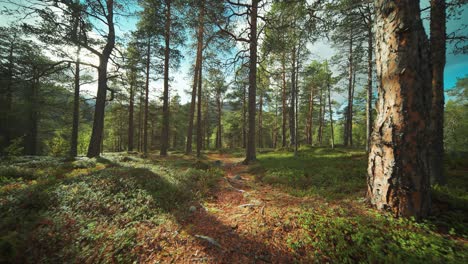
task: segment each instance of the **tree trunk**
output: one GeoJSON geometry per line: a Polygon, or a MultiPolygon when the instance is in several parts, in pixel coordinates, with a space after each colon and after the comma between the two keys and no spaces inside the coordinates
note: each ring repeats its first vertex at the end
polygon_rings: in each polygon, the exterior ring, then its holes
{"type": "Polygon", "coordinates": [[[198,35],[197,36],[197,52],[194,73],[194,77],[192,91],[191,103],[190,107],[189,120],[187,135],[186,150],[186,154],[192,154],[192,147],[193,129],[195,110],[197,90],[198,79],[198,75],[200,66],[200,62],[202,57],[203,42],[204,24],[205,1],[202,0],[199,9],[198,35]]]}
{"type": "Polygon", "coordinates": [[[87,154],[88,157],[96,157],[100,155],[101,151],[101,146],[103,139],[104,123],[105,107],[107,88],[107,69],[108,61],[115,44],[115,33],[113,17],[113,12],[114,0],[107,0],[107,21],[108,31],[107,42],[102,53],[99,57],[98,76],[98,86],[92,132],[87,154]]]}
{"type": "Polygon", "coordinates": [[[323,113],[323,106],[324,102],[323,97],[323,88],[320,88],[319,106],[319,118],[318,137],[317,139],[320,146],[322,145],[322,141],[323,123],[323,117],[322,119],[323,113]]]}
{"type": "Polygon", "coordinates": [[[128,151],[133,151],[134,145],[134,96],[134,89],[135,89],[134,85],[134,81],[132,78],[130,85],[130,91],[129,106],[128,125],[128,151]]]}
{"type": "Polygon", "coordinates": [[[149,89],[149,85],[150,65],[150,61],[151,41],[149,35],[148,37],[147,48],[146,69],[145,91],[145,105],[144,114],[143,143],[143,149],[144,155],[147,155],[148,151],[148,117],[149,89]]]}
{"type": "Polygon", "coordinates": [[[38,102],[39,98],[39,77],[37,77],[37,69],[33,66],[33,79],[31,85],[31,90],[29,116],[29,129],[26,140],[27,145],[26,146],[26,153],[30,155],[37,155],[38,153],[37,149],[38,141],[38,126],[39,118],[38,114],[39,110],[39,106],[38,102]]]}
{"type": "Polygon", "coordinates": [[[5,123],[0,124],[1,125],[0,132],[3,128],[3,130],[5,141],[4,147],[8,147],[11,143],[12,136],[11,133],[11,129],[9,125],[7,125],[11,123],[13,98],[12,89],[14,69],[14,63],[13,59],[15,45],[13,41],[10,44],[8,62],[8,77],[6,85],[5,98],[5,105],[0,106],[5,108],[0,119],[5,123]]]}
{"type": "Polygon", "coordinates": [[[77,59],[75,63],[74,86],[74,93],[73,110],[72,133],[71,137],[70,154],[71,157],[76,157],[78,153],[78,137],[79,127],[80,105],[80,60],[79,56],[80,52],[80,46],[78,46],[77,51],[77,59]]]}
{"type": "Polygon", "coordinates": [[[354,94],[355,88],[356,72],[353,67],[353,78],[351,93],[349,108],[349,114],[348,123],[349,121],[348,127],[348,131],[349,145],[352,146],[353,146],[353,110],[354,94]]]}
{"type": "Polygon", "coordinates": [[[245,149],[247,145],[247,128],[246,130],[247,115],[246,96],[246,87],[244,84],[243,89],[243,95],[242,112],[243,110],[242,117],[243,121],[242,126],[242,132],[243,148],[245,149]]]}
{"type": "Polygon", "coordinates": [[[307,143],[308,145],[312,145],[313,143],[313,96],[314,96],[313,92],[314,90],[312,85],[310,88],[310,93],[308,107],[307,127],[307,143]]]}
{"type": "Polygon", "coordinates": [[[368,197],[371,203],[381,210],[391,210],[395,216],[415,217],[419,219],[428,215],[430,208],[429,157],[430,147],[427,143],[430,137],[430,112],[432,96],[431,89],[431,74],[429,66],[429,55],[426,38],[420,17],[419,1],[408,0],[391,2],[383,0],[376,0],[376,63],[379,82],[379,93],[377,109],[378,115],[373,129],[368,166],[368,197]]]}
{"type": "Polygon", "coordinates": [[[170,48],[170,41],[171,19],[171,0],[166,0],[166,10],[165,33],[165,47],[164,56],[165,54],[164,63],[164,81],[163,104],[163,117],[161,139],[161,143],[160,156],[167,156],[167,151],[169,143],[169,114],[170,116],[169,109],[169,70],[170,48]]]}
{"type": "Polygon", "coordinates": [[[250,56],[249,75],[248,112],[248,139],[246,153],[246,158],[244,162],[246,164],[256,160],[256,146],[255,142],[256,136],[255,130],[256,124],[255,120],[256,114],[256,109],[257,69],[257,24],[258,0],[252,0],[252,3],[250,15],[250,56]]]}
{"type": "Polygon", "coordinates": [[[286,101],[287,97],[286,88],[286,77],[285,58],[285,54],[283,51],[282,56],[282,62],[281,60],[282,66],[282,148],[286,147],[286,132],[287,112],[287,108],[286,101]]]}
{"type": "Polygon", "coordinates": [[[263,111],[263,87],[261,91],[260,89],[259,103],[259,107],[258,124],[258,146],[261,148],[265,147],[263,145],[263,117],[262,119],[263,111]]]}
{"type": "Polygon", "coordinates": [[[295,96],[296,88],[296,75],[296,48],[294,45],[292,52],[291,84],[290,96],[289,117],[289,121],[290,139],[289,146],[292,147],[295,145],[295,102],[296,94],[295,96]]]}
{"type": "Polygon", "coordinates": [[[354,72],[353,65],[353,32],[352,28],[351,28],[349,36],[349,55],[348,64],[349,62],[348,71],[348,103],[347,107],[346,120],[344,132],[345,137],[344,138],[344,145],[346,146],[350,145],[350,135],[352,132],[350,125],[352,123],[351,119],[352,113],[351,104],[352,106],[352,100],[353,78],[353,70],[354,72]]]}
{"type": "MultiPolygon", "coordinates": [[[[198,81],[197,103],[197,142],[196,146],[197,150],[197,157],[200,158],[201,156],[201,151],[203,142],[202,129],[202,81],[203,59],[201,59],[200,62],[199,74],[198,81]]],[[[203,56],[203,54],[200,55],[203,56]]]]}
{"type": "Polygon", "coordinates": [[[445,0],[431,0],[430,40],[432,69],[432,100],[431,117],[432,137],[431,141],[432,149],[431,161],[430,163],[431,183],[443,185],[446,184],[443,168],[444,150],[443,141],[444,133],[443,129],[444,123],[444,76],[446,44],[446,5],[445,0]]]}
{"type": "Polygon", "coordinates": [[[329,76],[327,84],[328,90],[328,97],[329,113],[330,123],[331,141],[331,146],[333,150],[335,145],[334,140],[334,134],[333,119],[333,115],[331,101],[331,91],[330,82],[330,78],[329,76]]]}
{"type": "Polygon", "coordinates": [[[222,127],[221,123],[222,113],[221,91],[218,89],[216,97],[217,109],[218,114],[217,123],[216,143],[216,148],[218,149],[222,148],[221,132],[222,127]]]}
{"type": "Polygon", "coordinates": [[[368,51],[367,49],[368,56],[367,89],[366,115],[366,152],[369,153],[369,149],[370,139],[372,131],[372,83],[373,61],[373,39],[372,28],[373,24],[372,23],[372,16],[373,15],[369,14],[368,27],[368,51]]]}

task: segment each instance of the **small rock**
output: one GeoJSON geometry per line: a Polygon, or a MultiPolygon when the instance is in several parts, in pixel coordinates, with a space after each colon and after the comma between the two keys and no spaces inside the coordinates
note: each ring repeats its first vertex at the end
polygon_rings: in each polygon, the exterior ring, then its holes
{"type": "Polygon", "coordinates": [[[190,206],[189,209],[190,212],[193,213],[195,212],[197,208],[194,206],[190,206]]]}
{"type": "Polygon", "coordinates": [[[238,174],[236,174],[233,179],[238,180],[242,180],[242,177],[238,174]]]}

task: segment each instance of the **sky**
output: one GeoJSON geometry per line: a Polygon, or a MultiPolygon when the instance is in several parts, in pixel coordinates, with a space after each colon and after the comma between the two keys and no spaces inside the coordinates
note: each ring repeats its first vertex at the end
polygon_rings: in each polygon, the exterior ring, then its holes
{"type": "MultiPolygon", "coordinates": [[[[176,93],[181,97],[182,104],[191,100],[187,91],[191,90],[191,80],[189,71],[194,61],[193,52],[190,56],[185,48],[182,51],[184,55],[180,68],[175,70],[171,70],[170,74],[174,80],[171,83],[171,97],[176,93]]],[[[468,55],[453,54],[453,45],[447,44],[447,57],[444,80],[446,90],[455,86],[457,78],[461,78],[468,75],[468,55]]],[[[320,39],[314,43],[309,43],[307,46],[310,50],[312,54],[311,58],[319,60],[330,59],[337,51],[331,47],[331,44],[324,39],[320,39]]],[[[136,28],[137,18],[121,18],[117,21],[119,25],[116,29],[118,35],[123,36],[136,28]]],[[[462,10],[461,19],[455,21],[449,20],[447,24],[447,33],[451,32],[462,24],[468,24],[468,6],[462,10]]],[[[162,81],[153,81],[150,85],[153,94],[158,95],[162,90],[162,81]]],[[[0,26],[5,26],[17,19],[10,17],[4,15],[0,15],[0,26]]],[[[83,88],[90,93],[95,93],[97,84],[90,84],[83,88]]],[[[82,56],[87,62],[97,63],[97,58],[82,54],[82,56]]],[[[428,0],[421,0],[421,8],[428,6],[428,0]]],[[[4,3],[0,0],[0,10],[9,5],[4,3]]],[[[428,19],[423,22],[428,33],[428,19]]],[[[428,16],[428,13],[422,13],[423,17],[428,16]]],[[[467,31],[464,35],[468,35],[467,31]]]]}

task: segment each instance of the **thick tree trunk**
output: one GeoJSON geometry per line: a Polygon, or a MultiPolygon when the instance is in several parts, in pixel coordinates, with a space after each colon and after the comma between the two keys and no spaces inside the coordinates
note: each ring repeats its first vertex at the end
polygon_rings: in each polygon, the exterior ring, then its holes
{"type": "Polygon", "coordinates": [[[429,64],[428,42],[420,18],[419,1],[408,0],[396,1],[376,0],[376,56],[377,72],[379,80],[379,93],[377,109],[378,114],[373,131],[368,166],[368,197],[371,203],[381,210],[391,210],[395,216],[415,217],[419,219],[428,215],[430,208],[429,157],[430,147],[427,143],[430,137],[430,112],[432,96],[431,89],[431,74],[429,64]]]}
{"type": "Polygon", "coordinates": [[[252,0],[252,3],[250,15],[250,55],[249,76],[248,111],[248,139],[246,153],[246,158],[244,162],[246,164],[256,160],[256,134],[255,132],[256,124],[255,120],[256,116],[256,109],[257,69],[257,24],[258,0],[252,0]]]}
{"type": "Polygon", "coordinates": [[[88,157],[96,157],[100,155],[101,151],[101,145],[103,141],[105,107],[107,88],[107,67],[109,58],[115,45],[115,33],[113,17],[113,13],[114,0],[107,0],[107,21],[108,31],[107,42],[102,53],[99,57],[98,76],[98,86],[92,132],[87,154],[88,157]]]}
{"type": "Polygon", "coordinates": [[[144,155],[147,155],[148,151],[148,117],[149,111],[148,107],[149,101],[149,86],[150,66],[150,62],[151,42],[150,37],[148,37],[147,47],[146,68],[145,92],[145,106],[144,113],[143,144],[143,149],[144,155]]]}
{"type": "Polygon", "coordinates": [[[165,33],[165,47],[164,56],[165,54],[164,63],[164,81],[163,104],[163,112],[161,140],[161,144],[160,155],[163,156],[167,156],[167,151],[169,143],[169,120],[170,116],[169,107],[169,70],[170,48],[170,41],[171,19],[171,0],[166,0],[166,10],[165,33]]]}
{"type": "Polygon", "coordinates": [[[80,61],[79,57],[80,51],[80,46],[78,46],[77,53],[77,60],[75,63],[74,86],[74,91],[73,112],[72,131],[71,135],[70,156],[72,157],[76,157],[78,153],[78,134],[79,130],[80,102],[80,61]]]}
{"type": "Polygon", "coordinates": [[[286,88],[286,77],[285,58],[285,54],[283,51],[282,56],[282,61],[281,59],[282,67],[282,148],[286,147],[286,132],[287,112],[287,106],[286,101],[287,97],[286,88]]]}
{"type": "Polygon", "coordinates": [[[430,165],[431,183],[444,185],[446,182],[443,169],[444,149],[443,141],[444,133],[443,129],[444,123],[444,71],[446,58],[446,5],[445,0],[431,0],[430,40],[431,45],[432,79],[432,93],[433,97],[432,102],[431,115],[432,125],[431,123],[432,135],[431,143],[432,147],[432,152],[430,165]]]}
{"type": "Polygon", "coordinates": [[[194,77],[192,89],[191,105],[190,106],[189,121],[187,135],[186,150],[186,154],[192,154],[192,147],[193,129],[195,110],[197,90],[198,79],[198,75],[202,56],[203,45],[204,23],[205,2],[206,1],[202,0],[199,9],[198,33],[197,38],[197,52],[194,73],[194,77]]]}

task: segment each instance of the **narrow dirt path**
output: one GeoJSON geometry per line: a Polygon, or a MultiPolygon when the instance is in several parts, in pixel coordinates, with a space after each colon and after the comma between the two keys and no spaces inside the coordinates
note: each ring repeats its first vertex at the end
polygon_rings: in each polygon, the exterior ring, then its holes
{"type": "Polygon", "coordinates": [[[305,259],[306,252],[291,252],[288,242],[301,240],[303,230],[298,226],[298,214],[305,208],[316,206],[317,200],[294,197],[268,185],[264,185],[255,180],[255,176],[248,173],[248,166],[242,164],[242,159],[223,154],[210,154],[208,158],[212,164],[218,164],[226,173],[213,191],[212,197],[201,204],[195,205],[195,211],[182,220],[178,219],[169,224],[162,225],[156,228],[148,228],[142,239],[147,240],[144,247],[146,257],[140,262],[149,263],[294,263],[299,259],[305,262],[313,261],[305,259]]]}
{"type": "Polygon", "coordinates": [[[256,182],[254,175],[248,174],[248,166],[242,164],[242,159],[220,154],[212,154],[208,156],[212,162],[220,164],[225,171],[225,175],[214,192],[213,198],[204,203],[202,209],[197,211],[189,223],[191,234],[199,238],[204,246],[203,252],[213,259],[206,258],[207,262],[238,263],[292,263],[296,257],[288,248],[288,239],[294,239],[295,233],[300,231],[297,225],[297,214],[303,206],[309,205],[312,201],[291,196],[269,186],[256,182]]]}

